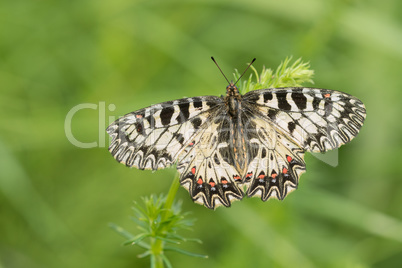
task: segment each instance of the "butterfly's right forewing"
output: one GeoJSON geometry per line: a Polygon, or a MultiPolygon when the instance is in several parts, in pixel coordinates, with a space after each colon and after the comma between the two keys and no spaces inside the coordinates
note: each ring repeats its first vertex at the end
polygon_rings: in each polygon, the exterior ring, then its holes
{"type": "Polygon", "coordinates": [[[302,148],[311,152],[323,152],[340,147],[342,145],[351,141],[358,133],[363,124],[366,114],[365,106],[360,100],[353,96],[342,92],[324,89],[310,88],[276,88],[272,89],[267,89],[251,91],[244,95],[244,100],[258,112],[295,142],[302,148]]]}

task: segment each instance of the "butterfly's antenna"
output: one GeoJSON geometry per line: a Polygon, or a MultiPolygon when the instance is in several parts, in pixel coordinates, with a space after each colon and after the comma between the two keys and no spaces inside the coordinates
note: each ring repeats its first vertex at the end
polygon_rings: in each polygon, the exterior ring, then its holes
{"type": "Polygon", "coordinates": [[[253,63],[256,59],[257,58],[254,58],[244,71],[238,79],[234,84],[238,84],[237,83],[249,68],[253,63]]]}
{"type": "Polygon", "coordinates": [[[216,64],[218,68],[221,72],[224,77],[228,83],[229,84],[231,83],[229,81],[221,69],[218,64],[212,56],[211,58],[215,64],[216,64]]]}

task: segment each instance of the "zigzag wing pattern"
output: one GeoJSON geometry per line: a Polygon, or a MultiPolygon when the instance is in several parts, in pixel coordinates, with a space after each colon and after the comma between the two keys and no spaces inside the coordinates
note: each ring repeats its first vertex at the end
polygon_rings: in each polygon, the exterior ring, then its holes
{"type": "Polygon", "coordinates": [[[313,152],[324,152],[331,149],[337,148],[346,143],[351,141],[358,133],[365,119],[366,113],[364,104],[357,98],[346,93],[324,89],[308,88],[303,88],[283,88],[256,90],[245,94],[243,100],[266,116],[274,125],[288,135],[298,145],[308,151],[313,152]]]}
{"type": "Polygon", "coordinates": [[[201,204],[212,209],[222,205],[228,207],[230,206],[232,201],[242,199],[244,193],[237,183],[241,181],[241,175],[234,166],[234,160],[228,142],[231,136],[230,119],[228,116],[219,116],[226,112],[219,110],[201,127],[202,130],[194,137],[194,142],[190,143],[183,151],[178,158],[177,168],[181,176],[180,178],[182,186],[188,190],[194,202],[201,204]]]}
{"type": "Polygon", "coordinates": [[[247,187],[247,197],[258,196],[264,201],[273,198],[281,200],[285,198],[287,194],[297,188],[300,175],[305,172],[304,151],[281,131],[265,118],[261,117],[258,112],[249,113],[245,111],[244,125],[247,125],[246,137],[249,163],[247,167],[243,182],[247,187]]]}
{"type": "Polygon", "coordinates": [[[199,131],[201,127],[209,117],[210,113],[214,113],[218,108],[222,106],[222,99],[214,96],[204,96],[202,97],[186,98],[162,103],[151,106],[128,114],[115,121],[107,128],[107,132],[112,138],[109,150],[117,161],[131,167],[155,170],[167,167],[175,163],[179,154],[187,144],[191,143],[199,131]]]}

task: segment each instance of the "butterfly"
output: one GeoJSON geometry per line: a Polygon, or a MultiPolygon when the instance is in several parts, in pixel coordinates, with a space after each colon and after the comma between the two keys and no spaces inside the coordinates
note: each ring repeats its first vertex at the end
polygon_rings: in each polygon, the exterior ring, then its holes
{"type": "Polygon", "coordinates": [[[240,200],[245,196],[258,196],[264,201],[273,198],[281,200],[290,192],[297,188],[301,174],[305,172],[304,152],[323,152],[337,148],[351,141],[358,133],[366,117],[365,105],[355,97],[339,91],[305,87],[296,87],[274,88],[255,90],[241,96],[235,82],[228,82],[225,96],[204,96],[180,99],[161,103],[129,113],[112,123],[106,130],[112,139],[109,150],[115,159],[129,167],[150,170],[162,169],[175,164],[180,175],[180,183],[189,193],[193,201],[211,209],[221,206],[230,207],[233,201],[240,200]]]}

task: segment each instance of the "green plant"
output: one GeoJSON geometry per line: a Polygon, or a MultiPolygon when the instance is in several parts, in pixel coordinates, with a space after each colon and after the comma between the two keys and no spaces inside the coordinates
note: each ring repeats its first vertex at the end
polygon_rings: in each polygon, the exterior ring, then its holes
{"type": "Polygon", "coordinates": [[[137,224],[140,231],[139,235],[133,235],[115,224],[111,224],[111,227],[123,236],[128,239],[124,244],[127,245],[136,245],[146,250],[144,253],[139,255],[140,258],[146,257],[150,257],[151,268],[157,268],[166,266],[173,267],[165,254],[168,250],[194,257],[206,258],[209,256],[193,253],[171,245],[178,245],[184,242],[196,242],[201,243],[200,239],[186,238],[178,234],[179,230],[190,229],[195,219],[188,219],[188,213],[181,212],[181,202],[175,202],[174,199],[180,184],[177,174],[173,181],[167,196],[157,196],[153,195],[143,198],[143,205],[136,203],[133,208],[135,216],[131,219],[137,224]]]}
{"type": "MultiPolygon", "coordinates": [[[[279,65],[275,72],[271,69],[266,69],[265,66],[259,75],[258,72],[253,66],[249,66],[254,72],[256,78],[254,83],[253,80],[253,74],[250,74],[249,78],[244,81],[240,80],[238,83],[239,88],[243,94],[250,91],[259,89],[270,88],[289,87],[293,87],[302,86],[303,83],[313,83],[312,76],[314,75],[314,71],[309,69],[310,67],[309,62],[303,62],[301,58],[297,59],[290,67],[289,65],[293,57],[286,57],[284,61],[279,65]]],[[[240,74],[236,69],[234,75],[236,81],[240,78],[240,74]]]]}

